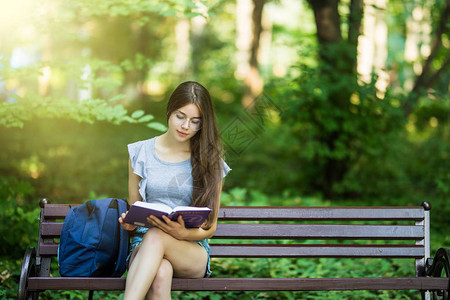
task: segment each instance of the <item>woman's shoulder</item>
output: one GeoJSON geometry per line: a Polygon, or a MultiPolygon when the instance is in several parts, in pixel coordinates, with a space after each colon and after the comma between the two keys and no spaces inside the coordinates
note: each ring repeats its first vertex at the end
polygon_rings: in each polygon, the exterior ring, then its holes
{"type": "Polygon", "coordinates": [[[152,138],[144,140],[142,140],[130,143],[129,145],[128,143],[128,148],[141,148],[143,146],[149,145],[154,142],[154,140],[157,138],[155,137],[152,138]]]}
{"type": "Polygon", "coordinates": [[[149,153],[150,153],[154,147],[153,146],[154,141],[156,137],[155,137],[145,140],[138,141],[127,145],[128,150],[130,157],[135,158],[136,158],[140,156],[146,157],[148,152],[149,153]]]}

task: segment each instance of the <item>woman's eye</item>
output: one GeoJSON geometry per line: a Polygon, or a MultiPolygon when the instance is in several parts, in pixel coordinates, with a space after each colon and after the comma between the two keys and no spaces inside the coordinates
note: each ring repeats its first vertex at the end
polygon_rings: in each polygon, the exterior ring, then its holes
{"type": "Polygon", "coordinates": [[[198,125],[202,122],[199,120],[192,120],[191,123],[197,125],[198,125]]]}
{"type": "Polygon", "coordinates": [[[175,115],[177,119],[182,120],[186,119],[185,118],[183,115],[177,114],[175,115]]]}

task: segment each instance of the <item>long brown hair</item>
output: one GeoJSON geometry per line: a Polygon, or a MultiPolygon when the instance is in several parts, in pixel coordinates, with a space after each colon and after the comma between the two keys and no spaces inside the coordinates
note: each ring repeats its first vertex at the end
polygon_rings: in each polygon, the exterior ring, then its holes
{"type": "Polygon", "coordinates": [[[202,124],[201,128],[190,140],[191,161],[192,169],[193,184],[192,201],[191,205],[199,207],[207,206],[213,210],[207,220],[206,228],[210,228],[218,212],[220,191],[219,185],[222,179],[222,170],[223,166],[222,162],[223,152],[217,127],[215,114],[210,95],[206,88],[196,82],[188,81],[181,84],[174,90],[169,99],[166,111],[167,121],[173,112],[182,107],[189,104],[195,104],[200,111],[202,124]]]}

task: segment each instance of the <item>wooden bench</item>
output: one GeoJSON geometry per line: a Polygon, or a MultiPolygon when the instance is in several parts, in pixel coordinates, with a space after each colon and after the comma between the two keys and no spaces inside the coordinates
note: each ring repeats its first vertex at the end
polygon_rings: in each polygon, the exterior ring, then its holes
{"type": "MultiPolygon", "coordinates": [[[[439,249],[434,259],[430,259],[430,205],[425,202],[422,206],[412,207],[221,207],[219,215],[219,224],[215,235],[211,242],[211,256],[217,258],[225,257],[240,258],[335,258],[400,258],[411,259],[411,268],[415,268],[415,276],[384,278],[377,277],[357,278],[303,278],[300,269],[296,278],[220,278],[214,277],[198,279],[174,279],[172,289],[176,291],[281,291],[354,290],[419,290],[425,300],[434,297],[447,299],[449,290],[449,250],[439,249]],[[360,243],[369,240],[378,240],[383,242],[370,242],[360,243]],[[315,244],[304,243],[308,240],[313,240],[315,244]]],[[[44,198],[40,203],[41,209],[38,248],[28,248],[25,254],[19,284],[18,299],[37,299],[39,291],[50,290],[124,290],[126,278],[83,278],[51,277],[51,260],[56,259],[59,236],[63,225],[62,221],[72,205],[66,204],[48,204],[44,198]]]]}

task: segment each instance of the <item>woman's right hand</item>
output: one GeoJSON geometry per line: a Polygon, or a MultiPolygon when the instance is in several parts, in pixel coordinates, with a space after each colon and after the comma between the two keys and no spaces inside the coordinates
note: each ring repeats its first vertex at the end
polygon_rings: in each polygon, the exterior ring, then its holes
{"type": "Polygon", "coordinates": [[[130,231],[134,231],[138,226],[126,223],[123,220],[128,212],[128,210],[126,213],[122,213],[122,215],[118,220],[124,230],[130,231]]]}

